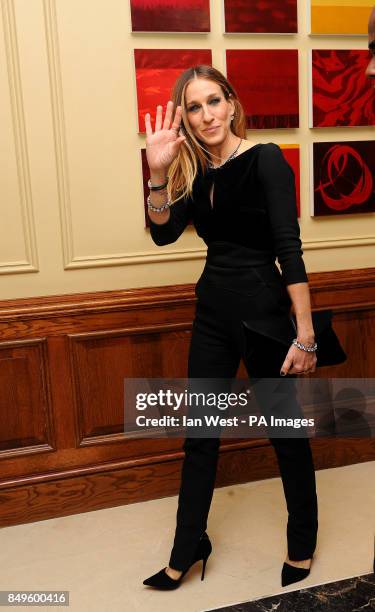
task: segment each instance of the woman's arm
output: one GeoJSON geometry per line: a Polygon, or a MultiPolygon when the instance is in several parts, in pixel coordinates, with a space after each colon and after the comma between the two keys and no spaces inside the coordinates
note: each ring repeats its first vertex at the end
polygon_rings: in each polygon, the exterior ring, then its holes
{"type": "MultiPolygon", "coordinates": [[[[192,216],[191,207],[191,201],[188,197],[177,201],[168,209],[161,213],[157,213],[148,209],[148,213],[150,221],[150,233],[153,240],[158,246],[161,246],[175,242],[182,233],[190,221],[192,216]]],[[[158,191],[151,192],[150,199],[152,205],[156,206],[160,206],[167,201],[167,189],[158,191]]],[[[165,183],[167,175],[150,172],[151,185],[161,185],[165,183]]]]}
{"type": "MultiPolygon", "coordinates": [[[[157,224],[157,225],[166,223],[169,219],[170,215],[170,209],[168,208],[161,213],[154,212],[148,209],[148,215],[151,222],[157,224]]],[[[162,190],[151,192],[150,199],[152,206],[159,207],[167,201],[167,189],[165,188],[162,190]]],[[[166,183],[167,177],[166,172],[160,172],[150,171],[150,179],[152,185],[162,185],[166,183]]]]}
{"type": "MultiPolygon", "coordinates": [[[[150,113],[146,113],[145,117],[146,135],[146,156],[150,171],[151,184],[160,185],[165,183],[167,171],[173,161],[177,156],[182,144],[186,139],[185,135],[180,135],[180,128],[182,111],[181,106],[177,106],[174,118],[172,123],[173,101],[168,100],[164,121],[162,117],[163,106],[158,105],[156,111],[155,132],[152,132],[150,113]]],[[[173,204],[170,210],[159,213],[148,210],[151,236],[155,243],[160,246],[174,242],[185,228],[189,221],[190,213],[188,203],[184,201],[173,204]]],[[[158,192],[151,192],[150,201],[156,207],[167,201],[167,193],[165,189],[158,192]]]]}
{"type": "MultiPolygon", "coordinates": [[[[309,287],[306,281],[301,283],[294,283],[287,285],[287,290],[292,301],[297,323],[297,340],[306,345],[311,345],[315,343],[315,336],[312,322],[310,296],[309,287]]],[[[317,358],[315,352],[307,352],[299,348],[292,344],[281,367],[280,373],[283,375],[288,374],[313,373],[316,368],[317,358]]]]}
{"type": "Polygon", "coordinates": [[[274,250],[280,264],[283,279],[286,285],[307,282],[308,280],[302,255],[299,224],[298,223],[294,172],[286,161],[279,146],[273,143],[269,143],[261,146],[258,161],[258,174],[265,197],[265,205],[270,223],[274,250]]]}
{"type": "Polygon", "coordinates": [[[314,343],[315,339],[314,331],[312,321],[311,310],[310,293],[308,283],[294,283],[286,286],[293,305],[293,309],[296,316],[297,326],[297,338],[300,342],[309,344],[314,343]]]}
{"type": "MultiPolygon", "coordinates": [[[[304,344],[311,344],[315,341],[312,321],[310,295],[307,276],[303,259],[303,253],[297,214],[294,172],[286,161],[279,146],[273,143],[269,143],[261,147],[258,163],[258,174],[264,191],[271,228],[274,247],[281,269],[283,278],[295,312],[297,325],[297,339],[304,344]]],[[[316,360],[315,353],[307,353],[292,345],[281,370],[286,372],[291,365],[290,373],[296,373],[307,370],[314,371],[316,360]]]]}

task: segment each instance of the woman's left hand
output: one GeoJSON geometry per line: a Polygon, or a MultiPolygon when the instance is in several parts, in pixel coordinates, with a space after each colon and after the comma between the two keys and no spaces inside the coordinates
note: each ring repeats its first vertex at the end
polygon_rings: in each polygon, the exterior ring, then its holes
{"type": "Polygon", "coordinates": [[[282,376],[288,374],[309,374],[315,372],[317,359],[315,352],[308,352],[303,350],[292,344],[281,367],[280,373],[282,376]]]}

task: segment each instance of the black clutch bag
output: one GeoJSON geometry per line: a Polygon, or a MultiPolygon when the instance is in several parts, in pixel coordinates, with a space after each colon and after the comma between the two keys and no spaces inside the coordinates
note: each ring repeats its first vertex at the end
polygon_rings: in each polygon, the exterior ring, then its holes
{"type": "MultiPolygon", "coordinates": [[[[341,345],[339,340],[332,326],[332,310],[325,310],[323,311],[312,311],[312,319],[315,336],[315,340],[317,344],[317,349],[316,353],[317,359],[316,367],[318,367],[341,364],[346,361],[347,356],[341,345]]],[[[297,336],[296,320],[294,314],[290,317],[297,336]]]]}

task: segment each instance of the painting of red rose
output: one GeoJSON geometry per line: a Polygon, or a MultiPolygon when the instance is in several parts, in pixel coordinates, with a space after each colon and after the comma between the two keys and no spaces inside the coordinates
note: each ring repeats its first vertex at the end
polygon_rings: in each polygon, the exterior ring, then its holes
{"type": "Polygon", "coordinates": [[[341,142],[316,142],[311,145],[312,163],[312,181],[313,187],[311,197],[311,215],[316,216],[337,216],[349,214],[375,212],[375,141],[343,141],[341,142]]]}

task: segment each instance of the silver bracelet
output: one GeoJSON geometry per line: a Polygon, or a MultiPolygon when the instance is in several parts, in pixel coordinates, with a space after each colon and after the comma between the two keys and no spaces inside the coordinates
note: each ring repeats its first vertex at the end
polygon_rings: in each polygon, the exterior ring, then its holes
{"type": "Polygon", "coordinates": [[[312,346],[307,346],[304,344],[300,342],[295,338],[294,340],[293,338],[293,344],[298,347],[298,348],[307,352],[315,352],[317,349],[317,345],[316,341],[312,346]]]}
{"type": "Polygon", "coordinates": [[[149,179],[147,184],[149,189],[152,191],[156,191],[163,190],[167,187],[169,178],[167,175],[166,180],[166,181],[164,184],[156,186],[151,184],[151,179],[149,179]]]}
{"type": "Polygon", "coordinates": [[[150,199],[150,195],[148,195],[147,199],[148,209],[154,212],[158,213],[162,213],[163,211],[168,209],[171,205],[171,201],[169,200],[165,203],[159,207],[154,206],[151,202],[150,199]]]}

